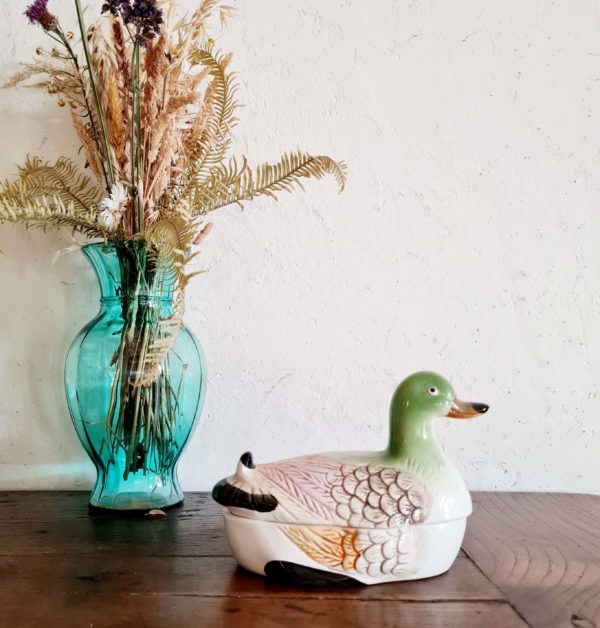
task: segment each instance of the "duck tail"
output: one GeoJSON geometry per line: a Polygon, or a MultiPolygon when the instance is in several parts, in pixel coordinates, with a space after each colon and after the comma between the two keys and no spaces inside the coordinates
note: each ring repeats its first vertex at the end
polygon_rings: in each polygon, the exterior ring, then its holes
{"type": "Polygon", "coordinates": [[[277,507],[278,501],[275,496],[263,493],[253,480],[256,470],[251,452],[245,452],[240,459],[235,474],[218,482],[214,487],[212,493],[213,499],[222,506],[240,508],[260,512],[271,512],[277,507]]]}

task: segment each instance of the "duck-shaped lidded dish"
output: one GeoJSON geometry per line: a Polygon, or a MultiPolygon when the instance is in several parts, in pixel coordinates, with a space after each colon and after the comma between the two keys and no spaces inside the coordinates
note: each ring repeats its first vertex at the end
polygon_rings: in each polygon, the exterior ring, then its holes
{"type": "Polygon", "coordinates": [[[432,577],[447,571],[457,556],[463,539],[467,518],[472,509],[470,495],[458,471],[437,445],[433,433],[433,419],[444,416],[466,419],[485,413],[489,408],[485,404],[458,401],[451,385],[440,375],[430,372],[419,372],[405,379],[398,387],[392,399],[390,415],[390,435],[388,447],[382,452],[345,452],[316,454],[255,466],[250,453],[242,455],[235,474],[219,482],[213,489],[213,498],[225,508],[225,529],[235,557],[242,567],[281,582],[304,584],[325,584],[356,581],[367,584],[432,577]]]}

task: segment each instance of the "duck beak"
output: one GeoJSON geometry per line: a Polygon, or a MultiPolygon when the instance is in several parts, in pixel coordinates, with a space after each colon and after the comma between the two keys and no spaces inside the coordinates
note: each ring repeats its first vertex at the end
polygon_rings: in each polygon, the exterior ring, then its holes
{"type": "Polygon", "coordinates": [[[487,412],[489,408],[489,406],[485,404],[473,402],[467,402],[456,399],[453,402],[447,416],[451,418],[468,419],[478,416],[487,412]]]}

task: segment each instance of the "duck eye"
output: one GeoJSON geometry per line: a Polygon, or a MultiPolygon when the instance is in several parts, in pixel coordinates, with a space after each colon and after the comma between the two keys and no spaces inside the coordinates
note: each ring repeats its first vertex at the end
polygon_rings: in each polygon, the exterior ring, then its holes
{"type": "Polygon", "coordinates": [[[428,393],[432,396],[437,396],[439,393],[438,389],[434,386],[432,386],[428,389],[428,393]]]}

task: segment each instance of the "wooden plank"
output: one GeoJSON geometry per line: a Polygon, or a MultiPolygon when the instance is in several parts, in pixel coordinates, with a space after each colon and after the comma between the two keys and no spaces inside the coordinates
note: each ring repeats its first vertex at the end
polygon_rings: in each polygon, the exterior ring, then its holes
{"type": "Polygon", "coordinates": [[[600,625],[600,497],[585,495],[525,493],[479,493],[474,495],[474,513],[470,519],[463,548],[488,577],[497,585],[523,617],[533,626],[542,628],[563,627],[592,628],[600,625]]]}
{"type": "Polygon", "coordinates": [[[62,556],[88,554],[141,554],[151,556],[227,556],[231,554],[223,529],[222,518],[218,516],[183,519],[170,515],[163,519],[109,519],[67,520],[60,522],[48,523],[42,520],[16,523],[0,522],[0,555],[28,555],[51,554],[62,556]]]}
{"type": "Polygon", "coordinates": [[[382,585],[321,588],[297,588],[273,585],[264,578],[237,568],[232,557],[147,557],[128,553],[120,556],[116,555],[22,556],[0,556],[0,594],[29,593],[34,600],[38,594],[53,595],[70,593],[111,596],[123,593],[142,595],[157,594],[219,596],[234,595],[241,598],[301,598],[424,601],[506,601],[504,597],[465,556],[460,556],[449,573],[427,580],[382,585]]]}
{"type": "Polygon", "coordinates": [[[11,538],[11,543],[0,545],[0,555],[53,554],[61,555],[141,553],[152,556],[184,556],[230,555],[230,550],[225,537],[220,517],[201,517],[183,520],[171,516],[164,519],[126,520],[95,519],[66,521],[49,525],[42,522],[34,522],[12,525],[0,524],[0,538],[11,538]],[[185,537],[185,543],[180,542],[185,537]]]}
{"type": "Polygon", "coordinates": [[[0,493],[0,539],[11,539],[11,543],[0,543],[0,556],[46,554],[63,555],[135,553],[150,556],[184,555],[189,556],[230,556],[230,551],[223,529],[221,507],[206,494],[188,494],[183,506],[168,510],[164,518],[148,518],[139,513],[133,515],[89,511],[87,503],[88,494],[79,492],[69,493],[48,492],[26,493],[0,493]]]}
{"type": "Polygon", "coordinates": [[[217,597],[157,595],[99,595],[75,594],[39,596],[33,599],[30,594],[0,594],[3,624],[12,628],[30,628],[35,625],[50,628],[90,627],[130,628],[134,626],[148,628],[206,626],[224,628],[319,628],[360,627],[397,628],[401,626],[417,626],[421,628],[466,628],[520,628],[526,625],[508,604],[500,602],[443,602],[439,603],[378,601],[372,602],[359,599],[269,599],[267,604],[264,599],[237,598],[232,591],[232,597],[217,597]]]}
{"type": "MultiPolygon", "coordinates": [[[[115,518],[114,513],[103,514],[97,509],[90,511],[88,504],[90,492],[82,491],[1,491],[0,496],[0,521],[6,522],[39,521],[49,522],[79,519],[99,518],[106,517],[115,518]]],[[[213,501],[209,493],[187,493],[183,505],[169,511],[177,514],[181,517],[212,514],[217,516],[223,509],[213,501]]],[[[127,514],[123,512],[122,517],[127,519],[127,514]]]]}

